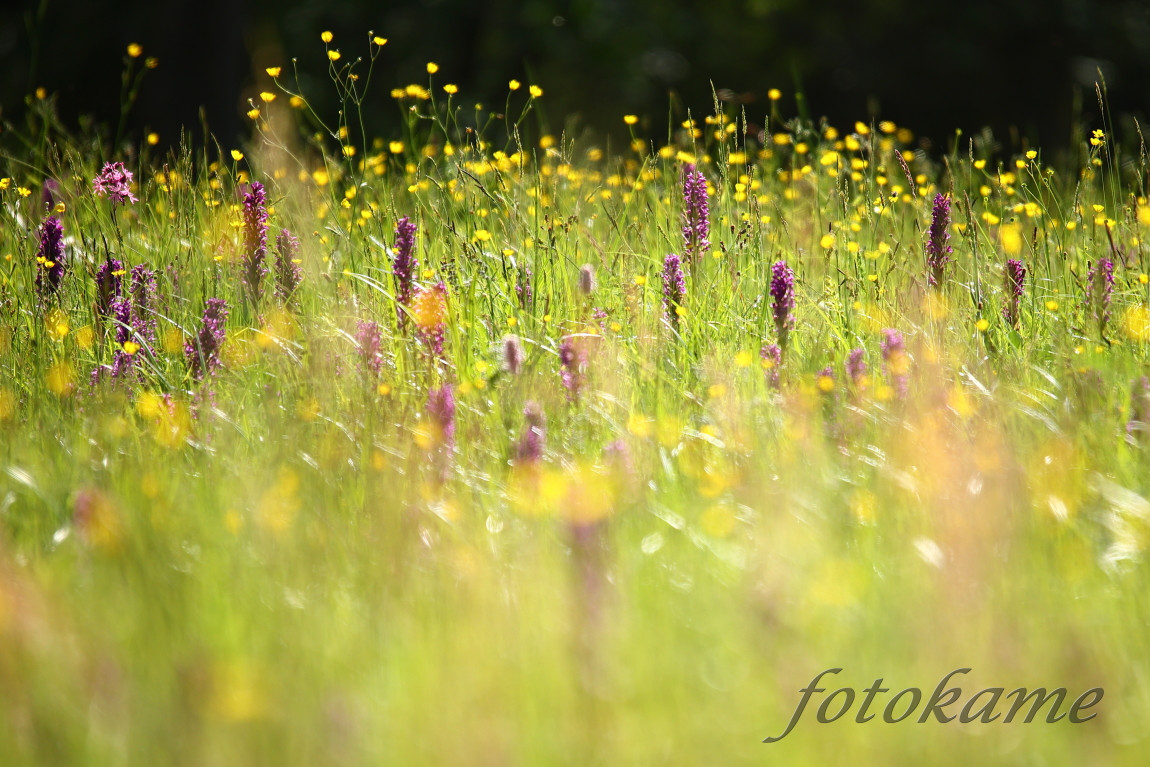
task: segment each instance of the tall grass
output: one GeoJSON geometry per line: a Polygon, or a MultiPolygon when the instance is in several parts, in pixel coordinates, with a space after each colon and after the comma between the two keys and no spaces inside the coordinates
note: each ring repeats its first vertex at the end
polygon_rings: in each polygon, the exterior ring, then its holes
{"type": "Polygon", "coordinates": [[[622,153],[540,131],[543,90],[513,83],[501,115],[469,105],[436,74],[392,93],[405,120],[402,134],[375,137],[359,115],[382,43],[372,41],[366,61],[327,57],[345,107],[338,116],[317,116],[280,71],[251,109],[256,138],[246,147],[167,153],[64,131],[44,97],[26,127],[5,131],[6,178],[0,188],[0,764],[484,764],[1041,763],[1140,764],[1146,736],[1148,479],[1146,373],[1150,327],[1145,160],[1100,131],[1057,166],[1033,150],[1001,155],[973,142],[935,158],[893,123],[841,125],[771,119],[761,135],[725,104],[657,144],[629,117],[633,141],[622,153]],[[845,669],[834,685],[932,688],[951,669],[972,667],[963,687],[1106,689],[1088,724],[816,723],[812,711],[782,743],[760,743],[782,731],[809,679],[831,666],[845,669]],[[120,260],[125,297],[135,266],[154,271],[153,337],[101,308],[96,272],[112,259],[120,260]],[[685,267],[684,293],[665,301],[662,277],[669,253],[687,258],[683,169],[690,163],[706,178],[710,248],[685,267]],[[42,223],[51,212],[63,223],[65,273],[53,291],[37,258],[42,223]],[[397,301],[396,224],[403,216],[415,223],[416,297],[397,301]],[[262,291],[243,276],[252,263],[255,181],[266,190],[267,247],[262,291]],[[931,286],[927,248],[939,193],[950,203],[949,258],[931,286]],[[134,173],[135,204],[94,195],[91,179],[116,159],[134,173]],[[277,294],[276,237],[285,228],[299,237],[300,286],[277,294]],[[218,367],[201,324],[211,298],[228,306],[218,367]],[[793,270],[793,301],[781,340],[773,266],[793,270]],[[1004,269],[1011,258],[1027,270],[1016,311],[1004,269]],[[1104,259],[1113,262],[1113,288],[1095,278],[1104,259]]]}

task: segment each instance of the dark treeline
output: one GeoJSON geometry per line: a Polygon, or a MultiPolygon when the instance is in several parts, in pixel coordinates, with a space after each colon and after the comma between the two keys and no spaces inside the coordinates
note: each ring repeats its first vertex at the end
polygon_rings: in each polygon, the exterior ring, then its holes
{"type": "Polygon", "coordinates": [[[644,133],[665,137],[669,113],[678,122],[689,106],[697,116],[711,108],[712,86],[745,105],[751,121],[760,124],[770,111],[766,90],[782,89],[781,115],[805,113],[845,127],[857,120],[890,119],[947,145],[961,128],[967,136],[988,125],[1006,147],[1027,141],[1051,148],[1067,144],[1074,123],[1100,124],[1093,84],[1103,72],[1113,115],[1143,118],[1150,110],[1150,4],[1142,0],[975,0],[954,4],[877,0],[852,5],[830,0],[476,0],[276,0],[122,0],[111,5],[78,0],[21,0],[0,9],[0,105],[4,119],[18,125],[29,93],[42,86],[56,101],[66,125],[76,126],[82,114],[114,126],[120,117],[120,77],[126,44],[138,41],[161,65],[146,78],[128,124],[137,138],[145,129],[158,131],[165,143],[176,141],[181,125],[201,137],[201,115],[225,145],[245,136],[247,100],[269,85],[263,67],[298,59],[304,93],[329,116],[337,109],[319,33],[331,29],[345,61],[367,53],[368,29],[389,40],[377,63],[367,117],[372,135],[392,134],[399,117],[389,89],[413,82],[426,84],[425,62],[435,60],[441,67],[436,83],[457,83],[468,111],[479,101],[492,111],[502,110],[509,77],[539,83],[547,91],[540,105],[552,131],[567,127],[624,137],[623,113],[645,115],[644,133]]]}

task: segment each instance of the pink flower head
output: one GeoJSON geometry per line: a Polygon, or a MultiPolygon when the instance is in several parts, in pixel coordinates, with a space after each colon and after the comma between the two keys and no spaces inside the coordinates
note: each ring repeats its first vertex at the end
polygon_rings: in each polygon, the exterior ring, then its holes
{"type": "Polygon", "coordinates": [[[138,200],[132,193],[130,186],[133,179],[133,174],[127,170],[122,162],[106,163],[101,171],[93,181],[93,191],[99,196],[107,196],[114,204],[127,202],[134,203],[138,200]]]}

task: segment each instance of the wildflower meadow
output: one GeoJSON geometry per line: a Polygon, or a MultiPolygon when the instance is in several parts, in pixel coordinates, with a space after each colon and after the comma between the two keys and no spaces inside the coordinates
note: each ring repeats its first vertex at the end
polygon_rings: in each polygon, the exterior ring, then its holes
{"type": "MultiPolygon", "coordinates": [[[[250,105],[251,141],[161,149],[155,135],[123,140],[110,128],[62,126],[51,93],[30,95],[27,120],[0,133],[0,765],[595,765],[926,764],[1143,765],[1150,731],[1150,301],[1150,165],[1139,128],[1114,125],[1100,84],[1097,115],[1060,154],[958,134],[925,150],[912,128],[873,118],[842,126],[789,114],[787,94],[772,90],[758,111],[715,98],[658,135],[645,115],[618,115],[631,140],[621,144],[563,131],[546,111],[547,86],[511,71],[504,103],[475,104],[432,62],[422,83],[393,83],[378,59],[387,39],[336,40],[327,32],[306,61],[327,69],[343,109],[317,113],[288,66],[268,68],[250,105]],[[399,128],[377,129],[361,118],[365,99],[395,101],[399,128]]],[[[125,56],[127,84],[154,64],[136,45],[125,56]]]]}

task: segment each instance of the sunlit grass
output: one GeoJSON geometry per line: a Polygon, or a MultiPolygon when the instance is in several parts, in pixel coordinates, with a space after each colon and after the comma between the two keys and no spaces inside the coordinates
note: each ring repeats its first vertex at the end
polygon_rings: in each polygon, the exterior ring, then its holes
{"type": "MultiPolygon", "coordinates": [[[[983,137],[931,156],[908,129],[888,122],[835,126],[782,117],[782,93],[769,93],[770,115],[752,116],[723,103],[654,140],[637,115],[622,116],[633,141],[621,149],[546,131],[543,86],[511,79],[504,105],[475,105],[431,62],[426,83],[393,86],[404,129],[376,136],[357,108],[388,76],[376,59],[387,40],[372,34],[362,61],[324,32],[325,60],[344,107],[338,116],[315,115],[286,67],[272,67],[251,105],[251,144],[167,153],[64,132],[41,93],[28,126],[7,133],[0,205],[0,764],[186,764],[506,764],[1017,763],[1139,764],[1147,713],[1144,549],[1150,534],[1147,365],[1150,328],[1145,161],[1104,130],[1087,133],[1067,161],[1047,165],[1039,148],[996,153],[983,137]],[[1104,687],[1099,718],[1086,724],[816,724],[812,713],[779,745],[760,742],[784,729],[804,684],[829,667],[845,668],[836,685],[926,689],[956,667],[974,668],[962,687],[1104,687]],[[684,236],[686,166],[704,174],[709,244],[684,236]],[[95,194],[92,180],[113,160],[126,162],[136,203],[95,194]],[[102,299],[98,271],[116,258],[124,303],[124,319],[102,299]],[[49,214],[64,228],[64,274],[41,250],[41,231],[49,214]],[[926,253],[933,223],[953,250],[933,287],[926,253]],[[416,224],[411,274],[396,267],[398,221],[416,224]],[[684,293],[664,297],[668,253],[683,256],[684,293]],[[147,303],[132,294],[133,269],[144,266],[156,280],[147,303]],[[779,309],[778,262],[793,272],[793,308],[779,309]],[[1019,259],[1027,272],[1016,308],[1003,270],[1019,259]],[[202,328],[212,298],[226,303],[227,321],[202,328]],[[266,192],[267,232],[254,212],[256,183],[266,192]],[[950,222],[931,221],[939,193],[950,202],[950,222]],[[284,228],[299,238],[298,252],[276,242],[284,228]]],[[[139,49],[130,52],[125,89],[137,87],[139,49]]]]}

